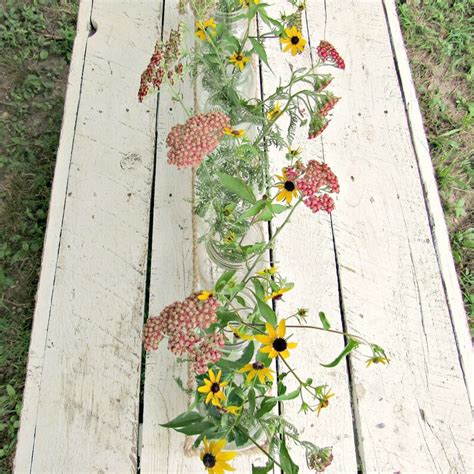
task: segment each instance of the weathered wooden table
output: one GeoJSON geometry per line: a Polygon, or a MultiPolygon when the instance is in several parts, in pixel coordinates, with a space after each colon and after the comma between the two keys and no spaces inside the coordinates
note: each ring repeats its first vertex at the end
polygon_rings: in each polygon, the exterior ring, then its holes
{"type": "MultiPolygon", "coordinates": [[[[172,375],[183,371],[164,348],[146,359],[146,367],[142,367],[142,329],[145,310],[156,315],[164,305],[190,294],[193,277],[190,171],[178,171],[166,164],[164,140],[170,127],[184,117],[165,93],[141,105],[135,100],[140,73],[147,63],[157,37],[178,24],[176,0],[82,0],[54,183],[34,324],[16,461],[16,473],[79,473],[108,472],[185,473],[204,472],[198,459],[183,456],[183,436],[158,426],[186,408],[186,396],[176,388],[172,375]]],[[[366,368],[363,357],[355,355],[332,371],[318,366],[342,350],[343,339],[305,332],[291,360],[314,378],[329,383],[337,396],[320,417],[299,415],[297,408],[285,415],[311,440],[321,446],[334,445],[334,461],[328,472],[423,472],[452,473],[471,472],[470,339],[433,171],[393,0],[309,0],[305,35],[314,47],[326,35],[346,59],[346,72],[338,72],[332,87],[341,98],[331,124],[322,139],[300,141],[307,156],[326,160],[339,176],[342,187],[332,218],[301,211],[274,250],[280,269],[297,287],[278,310],[308,307],[313,316],[324,309],[334,325],[378,342],[388,350],[392,363],[387,367],[366,368]]],[[[275,42],[270,46],[269,60],[275,73],[287,74],[286,59],[275,42]]],[[[248,473],[253,456],[240,456],[235,463],[239,472],[248,473]]],[[[263,68],[263,90],[277,78],[263,68]]],[[[275,171],[282,167],[283,156],[271,155],[275,171]]],[[[297,61],[311,61],[308,49],[297,61]]],[[[283,0],[272,2],[282,9],[283,0]]],[[[301,457],[302,472],[308,472],[301,457]]]]}

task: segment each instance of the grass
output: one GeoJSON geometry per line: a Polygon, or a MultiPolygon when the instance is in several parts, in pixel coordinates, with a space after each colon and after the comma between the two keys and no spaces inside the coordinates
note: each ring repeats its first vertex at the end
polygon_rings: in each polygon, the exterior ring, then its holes
{"type": "MultiPolygon", "coordinates": [[[[0,472],[10,472],[18,426],[35,295],[40,265],[51,183],[63,109],[63,99],[75,28],[78,0],[0,0],[0,47],[3,53],[0,59],[0,345],[0,372],[2,382],[0,392],[0,472]]],[[[472,267],[474,242],[472,181],[473,117],[474,113],[472,56],[473,16],[469,10],[471,2],[464,0],[415,0],[399,3],[400,18],[409,52],[441,193],[451,234],[452,245],[469,314],[473,317],[473,302],[474,271],[472,267]]]]}
{"type": "Polygon", "coordinates": [[[398,0],[399,15],[420,103],[445,214],[450,232],[452,248],[459,276],[472,332],[474,329],[474,213],[473,209],[474,197],[473,187],[474,141],[474,3],[470,0],[398,0]]]}
{"type": "Polygon", "coordinates": [[[0,401],[0,472],[10,472],[18,427],[32,319],[52,179],[61,123],[65,88],[75,29],[77,1],[51,0],[0,0],[0,48],[2,52],[0,60],[0,345],[0,374],[1,378],[0,401]]]}

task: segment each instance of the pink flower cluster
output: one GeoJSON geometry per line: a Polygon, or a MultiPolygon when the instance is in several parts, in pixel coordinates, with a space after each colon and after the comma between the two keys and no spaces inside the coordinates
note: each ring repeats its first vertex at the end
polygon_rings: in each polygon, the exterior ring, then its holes
{"type": "Polygon", "coordinates": [[[191,362],[192,369],[199,374],[205,373],[209,363],[215,363],[220,359],[221,355],[219,348],[224,346],[224,336],[220,334],[208,334],[204,331],[212,324],[217,322],[217,309],[219,305],[218,301],[212,296],[205,301],[201,301],[197,298],[198,292],[189,296],[183,301],[174,302],[163,309],[159,316],[150,317],[145,324],[144,333],[144,346],[147,351],[156,350],[164,337],[168,336],[168,349],[177,356],[187,356],[191,362]]]}
{"type": "Polygon", "coordinates": [[[230,121],[229,117],[220,112],[212,112],[205,114],[198,114],[188,119],[185,124],[178,124],[173,126],[165,142],[169,148],[167,156],[169,164],[175,165],[179,168],[191,166],[198,166],[207,154],[212,152],[218,145],[224,133],[224,128],[229,127],[230,121]]]}
{"type": "Polygon", "coordinates": [[[341,69],[345,69],[345,63],[337,51],[332,44],[326,41],[321,41],[319,45],[316,50],[319,57],[324,61],[330,61],[334,63],[336,67],[341,69]]]}
{"type": "Polygon", "coordinates": [[[296,182],[297,187],[305,197],[302,202],[314,212],[321,210],[331,213],[335,206],[334,201],[330,195],[321,190],[326,189],[330,192],[338,193],[340,189],[337,177],[332,171],[328,165],[311,159],[306,166],[304,173],[296,182]]]}
{"type": "Polygon", "coordinates": [[[322,134],[329,124],[329,122],[326,117],[328,114],[334,107],[340,99],[332,94],[333,93],[328,92],[320,96],[320,101],[319,108],[312,113],[311,115],[308,134],[308,139],[312,139],[322,134]]]}
{"type": "Polygon", "coordinates": [[[296,187],[304,196],[303,201],[314,213],[323,210],[329,213],[333,211],[335,206],[334,201],[326,192],[331,192],[338,193],[340,189],[338,179],[327,164],[319,162],[315,160],[310,160],[306,166],[299,161],[285,169],[286,176],[288,180],[296,183],[296,187]]]}

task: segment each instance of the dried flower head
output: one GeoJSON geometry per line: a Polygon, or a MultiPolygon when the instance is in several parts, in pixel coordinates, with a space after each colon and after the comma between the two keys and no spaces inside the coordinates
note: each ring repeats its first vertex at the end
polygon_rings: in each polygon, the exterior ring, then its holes
{"type": "Polygon", "coordinates": [[[324,472],[327,467],[329,467],[333,460],[332,447],[319,448],[313,445],[311,446],[307,446],[306,451],[306,459],[308,468],[317,472],[324,472]]]}
{"type": "Polygon", "coordinates": [[[180,168],[199,165],[206,155],[212,152],[218,145],[224,133],[224,129],[230,125],[229,117],[220,112],[212,112],[205,114],[198,114],[188,119],[185,124],[178,124],[173,126],[166,140],[168,148],[168,163],[174,165],[180,168]]]}

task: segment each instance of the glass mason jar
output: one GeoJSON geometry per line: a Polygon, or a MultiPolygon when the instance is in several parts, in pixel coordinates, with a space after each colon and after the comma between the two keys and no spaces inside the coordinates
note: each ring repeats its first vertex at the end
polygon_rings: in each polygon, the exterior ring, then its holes
{"type": "MultiPolygon", "coordinates": [[[[223,270],[229,270],[244,271],[251,267],[260,254],[256,251],[255,253],[246,254],[238,248],[241,246],[247,246],[259,243],[264,243],[264,235],[263,226],[260,222],[251,226],[242,238],[239,246],[233,246],[226,243],[222,237],[216,232],[211,230],[208,234],[205,241],[205,246],[209,257],[213,263],[223,270]]],[[[256,265],[255,272],[264,266],[264,262],[256,265]]]]}

